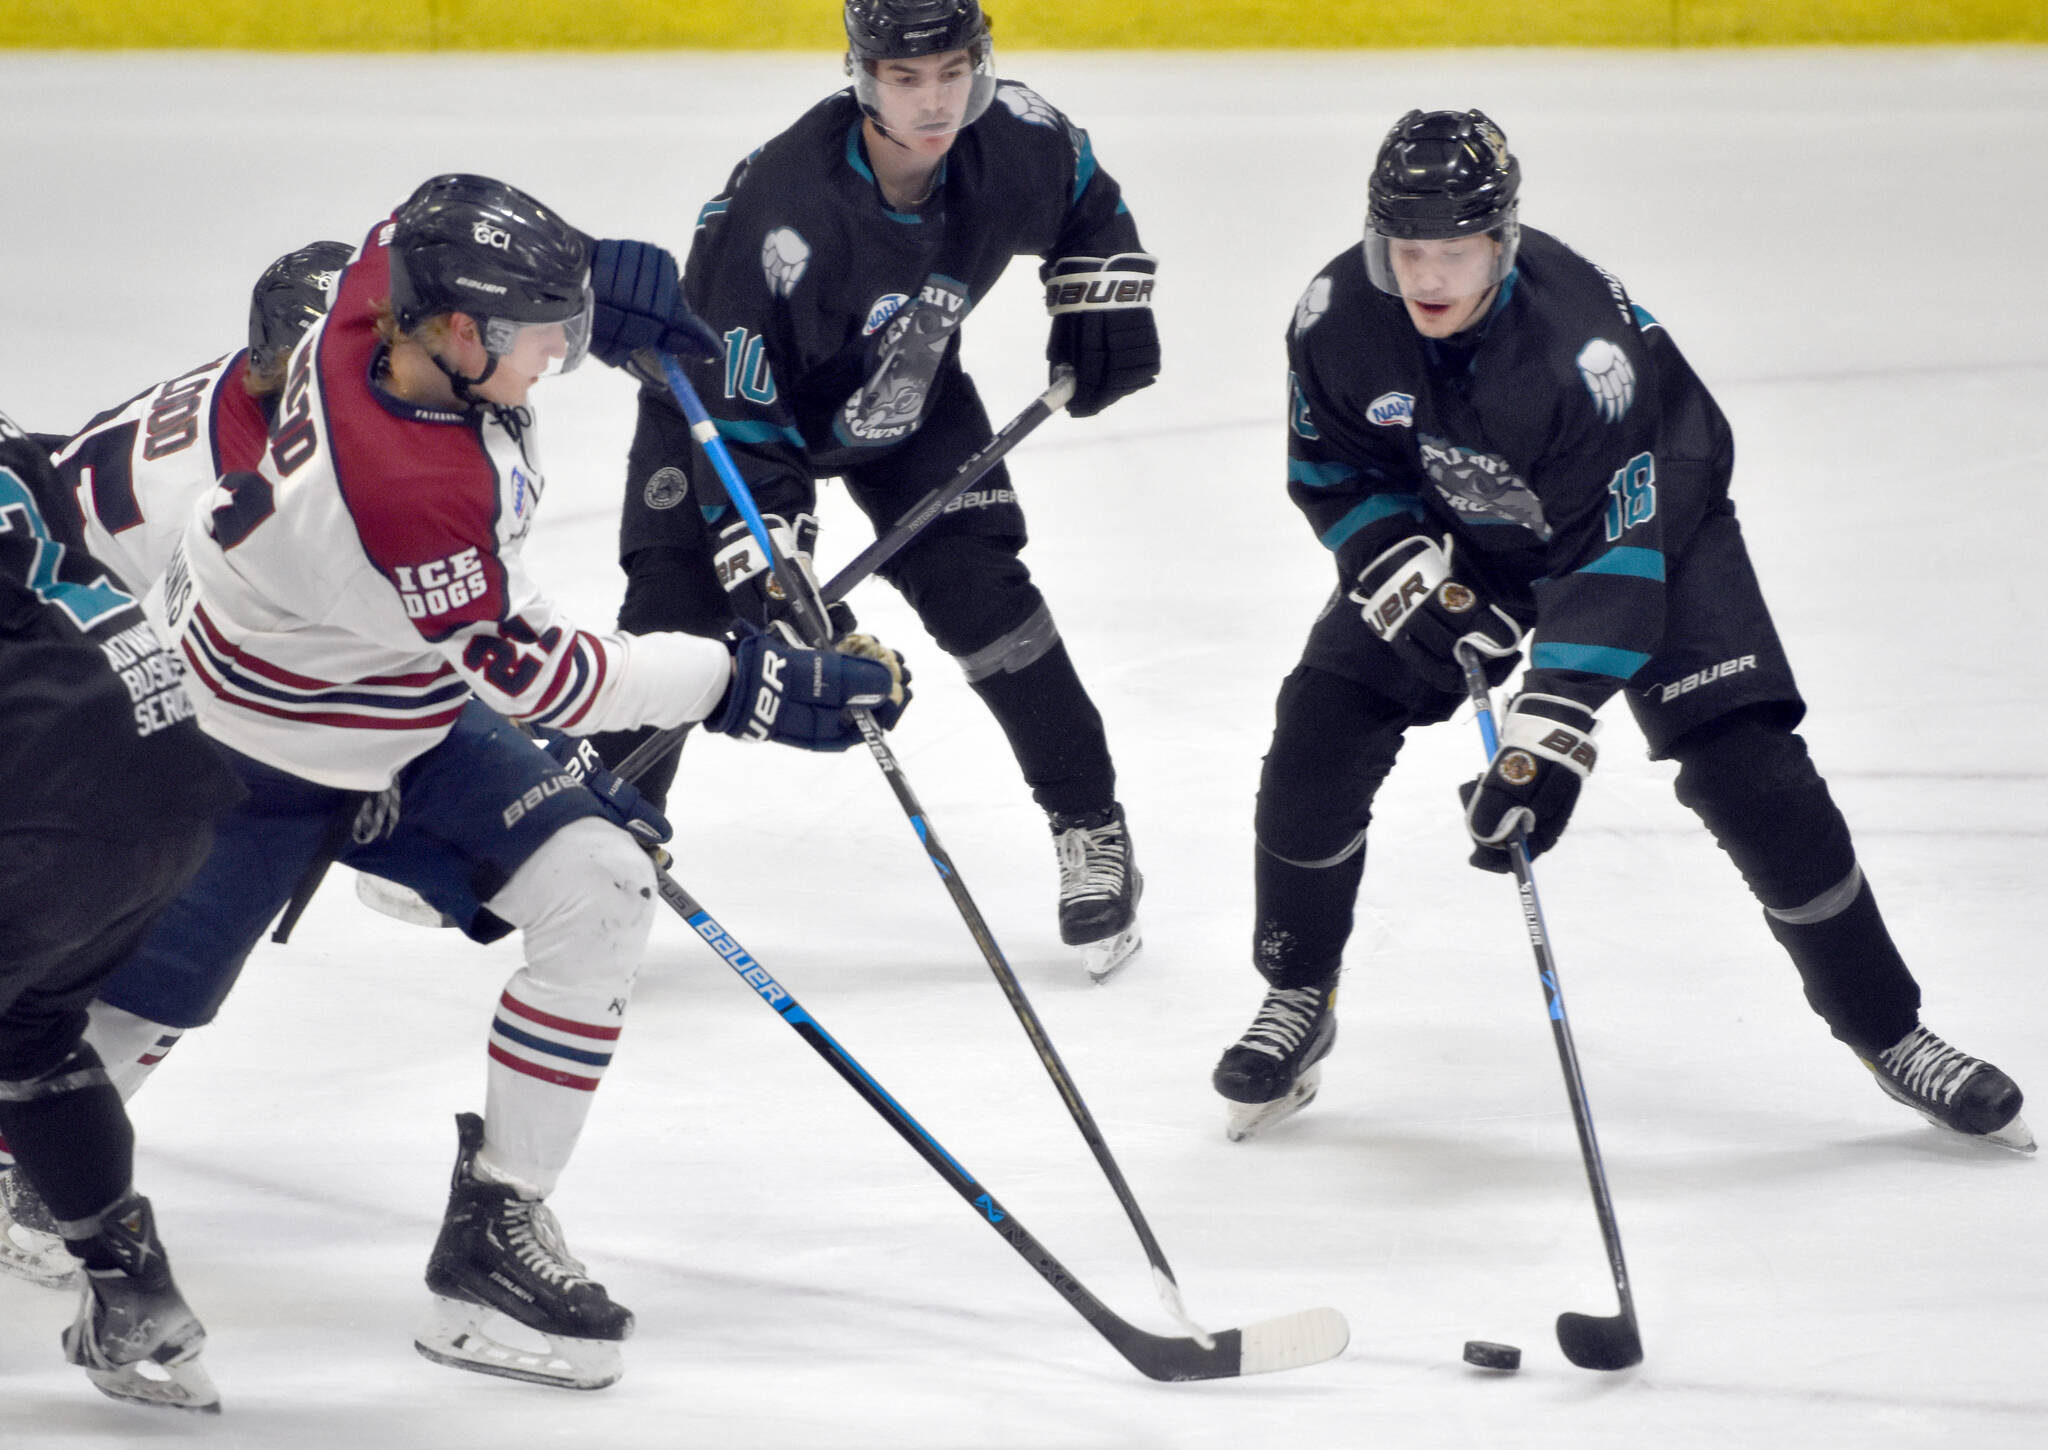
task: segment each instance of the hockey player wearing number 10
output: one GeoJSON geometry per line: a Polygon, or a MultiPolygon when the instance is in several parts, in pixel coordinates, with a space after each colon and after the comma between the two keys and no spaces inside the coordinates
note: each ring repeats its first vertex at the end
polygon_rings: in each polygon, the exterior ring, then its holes
{"type": "Polygon", "coordinates": [[[591,351],[617,363],[641,343],[687,348],[698,330],[686,313],[645,314],[590,283],[593,242],[531,196],[485,176],[434,177],[367,235],[327,314],[295,349],[260,470],[230,474],[187,528],[165,578],[166,614],[189,672],[195,713],[250,793],[247,805],[224,816],[199,874],[101,988],[101,1056],[145,1071],[160,1038],[210,1021],[267,925],[325,856],[413,889],[482,941],[519,929],[525,961],[500,994],[489,1033],[485,1114],[462,1114],[447,1213],[426,1270],[434,1311],[416,1339],[420,1352],[443,1364],[554,1385],[593,1389],[616,1380],[632,1316],[569,1254],[546,1200],[570,1156],[619,1036],[655,908],[653,865],[626,823],[506,720],[569,732],[698,721],[729,735],[840,750],[857,738],[845,708],[870,705],[886,726],[902,704],[885,663],[791,649],[756,635],[735,645],[676,633],[594,634],[577,628],[526,569],[521,551],[547,489],[529,390],[591,351]],[[546,1351],[500,1341],[487,1320],[495,1311],[547,1340],[546,1351]]]}
{"type": "Polygon", "coordinates": [[[1622,692],[1655,757],[1678,762],[1676,792],[1737,866],[1802,979],[1809,1003],[1892,1096],[1952,1131],[2031,1151],[2018,1087],[1999,1069],[1949,1046],[1919,1022],[1920,989],[1889,936],[1843,820],[1795,728],[1806,711],[1747,555],[1729,496],[1733,443],[1725,418],[1664,329],[1612,276],[1517,218],[1520,169],[1500,129],[1480,112],[1412,112],[1387,135],[1371,175],[1365,243],[1342,252],[1308,287],[1290,327],[1289,492],[1337,563],[1338,587],[1281,690],[1257,802],[1254,965],[1270,987],[1253,1023],[1213,1072],[1237,1139],[1307,1104],[1336,1035],[1334,993],[1363,870],[1372,803],[1408,729],[1447,719],[1464,699],[1459,643],[1488,656],[1498,685],[1529,630],[1529,667],[1504,717],[1492,767],[1462,788],[1477,867],[1507,871],[1506,843],[1521,834],[1532,856],[1555,844],[1597,759],[1594,712],[1622,692]]]}
{"type": "MultiPolygon", "coordinates": [[[[990,438],[990,419],[958,356],[961,325],[1017,255],[1040,256],[1052,318],[1048,358],[1078,373],[1069,413],[1086,418],[1156,378],[1160,348],[1150,307],[1153,267],[1116,183],[1098,164],[1087,135],[1028,87],[995,76],[989,28],[976,0],[847,0],[849,89],[827,98],[748,158],[703,211],[684,272],[688,302],[723,339],[722,357],[691,364],[692,378],[750,490],[792,554],[809,561],[817,480],[837,474],[877,528],[890,526],[990,438]]],[[[1077,674],[1049,607],[1022,559],[1026,521],[1005,469],[999,464],[881,568],[997,719],[1053,832],[1060,865],[1059,932],[1100,978],[1136,948],[1140,884],[1102,719],[1077,674]]],[[[649,370],[629,462],[620,554],[628,577],[619,626],[721,633],[735,615],[760,621],[779,607],[764,561],[701,458],[657,368],[649,370]]],[[[613,760],[638,742],[599,742],[613,760]]]]}

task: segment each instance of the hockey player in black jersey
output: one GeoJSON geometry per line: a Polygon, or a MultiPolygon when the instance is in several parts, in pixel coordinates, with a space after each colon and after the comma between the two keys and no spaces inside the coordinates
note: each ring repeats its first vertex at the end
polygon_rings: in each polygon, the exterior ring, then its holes
{"type": "Polygon", "coordinates": [[[1347,248],[1309,285],[1290,327],[1289,492],[1337,563],[1338,587],[1281,690],[1257,803],[1255,966],[1270,987],[1252,1025],[1213,1072],[1237,1139],[1306,1105],[1335,1038],[1334,994],[1363,869],[1372,802],[1409,728],[1448,719],[1462,700],[1460,642],[1491,659],[1494,684],[1506,679],[1526,631],[1529,667],[1503,717],[1495,762],[1463,791],[1475,866],[1506,872],[1505,844],[1520,834],[1533,856],[1555,844],[1597,759],[1595,712],[1622,692],[1655,757],[1678,762],[1676,791],[1738,867],[1800,975],[1810,1004],[1892,1096],[1950,1130],[2031,1151],[2018,1087],[1999,1069],[1949,1046],[1919,1023],[1920,989],[1891,941],[1840,814],[1795,729],[1806,710],[1755,579],[1729,496],[1733,443],[1725,418],[1664,329],[1610,274],[1517,219],[1519,168],[1500,129],[1479,112],[1416,112],[1396,124],[1375,160],[1364,245],[1347,248]]]}
{"type": "Polygon", "coordinates": [[[79,1315],[63,1336],[64,1352],[108,1396],[151,1405],[213,1412],[220,1403],[200,1359],[205,1333],[172,1282],[148,1201],[133,1190],[133,1130],[100,1058],[83,1040],[87,1004],[103,980],[199,867],[212,839],[212,818],[243,794],[213,747],[198,731],[178,671],[136,603],[87,552],[59,504],[61,489],[41,448],[0,415],[0,779],[7,783],[0,805],[0,1128],[18,1163],[5,1177],[30,1179],[83,1272],[79,1315]]]}
{"type": "MultiPolygon", "coordinates": [[[[1087,135],[1025,85],[995,78],[988,26],[975,0],[849,0],[845,8],[851,88],[827,98],[743,162],[703,212],[685,269],[687,302],[725,340],[722,360],[692,364],[692,378],[755,497],[794,555],[810,553],[817,479],[837,475],[877,527],[890,525],[990,437],[990,420],[958,357],[958,329],[1016,255],[1042,257],[1053,316],[1048,357],[1078,372],[1070,413],[1086,418],[1155,379],[1160,349],[1149,305],[1153,268],[1115,182],[1097,163],[1087,135]]],[[[1053,831],[1061,866],[1060,934],[1102,976],[1136,947],[1139,880],[1102,723],[1023,560],[1026,524],[1005,470],[999,465],[882,569],[996,716],[1053,831]]],[[[628,579],[620,627],[722,634],[736,615],[760,620],[774,609],[767,571],[653,368],[630,457],[620,551],[628,579]]],[[[599,741],[614,761],[640,738],[599,741]]]]}

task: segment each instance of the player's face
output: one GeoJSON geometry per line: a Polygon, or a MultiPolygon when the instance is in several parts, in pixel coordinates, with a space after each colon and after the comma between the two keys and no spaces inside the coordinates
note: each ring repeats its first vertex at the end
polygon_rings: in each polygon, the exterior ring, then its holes
{"type": "Polygon", "coordinates": [[[883,127],[894,137],[914,151],[934,156],[943,154],[969,119],[967,114],[974,89],[975,63],[969,51],[964,49],[927,56],[874,61],[875,103],[883,127]]]}
{"type": "Polygon", "coordinates": [[[496,368],[484,382],[474,387],[473,392],[480,397],[503,406],[523,405],[533,384],[568,356],[570,349],[567,325],[559,322],[530,324],[517,329],[511,348],[499,355],[496,368]]]}
{"type": "Polygon", "coordinates": [[[1501,243],[1489,235],[1434,240],[1392,239],[1388,244],[1388,258],[1413,325],[1425,336],[1443,339],[1467,328],[1479,319],[1494,290],[1493,276],[1501,243]]]}

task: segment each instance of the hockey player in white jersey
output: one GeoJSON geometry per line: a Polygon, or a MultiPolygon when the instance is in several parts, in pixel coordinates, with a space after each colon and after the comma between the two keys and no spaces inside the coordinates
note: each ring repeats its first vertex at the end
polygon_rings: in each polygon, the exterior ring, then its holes
{"type": "Polygon", "coordinates": [[[648,316],[639,297],[592,294],[592,241],[527,194],[487,177],[434,177],[368,235],[326,315],[295,350],[260,468],[224,475],[209,508],[195,515],[165,576],[165,601],[203,730],[225,747],[252,800],[225,818],[201,873],[101,991],[101,1051],[130,1074],[163,1036],[210,1021],[262,931],[324,857],[411,887],[481,940],[521,930],[525,964],[504,987],[488,1036],[486,1112],[459,1115],[459,1150],[445,1223],[427,1267],[435,1304],[416,1346],[440,1363],[554,1385],[593,1389],[616,1380],[632,1318],[570,1255],[545,1200],[567,1162],[615,1046],[655,907],[653,867],[634,834],[507,720],[573,733],[697,721],[722,734],[837,750],[859,738],[845,710],[860,704],[891,724],[906,700],[896,670],[874,660],[797,650],[755,633],[734,644],[676,634],[594,633],[578,628],[528,572],[520,552],[547,489],[528,392],[542,375],[576,366],[587,346],[612,361],[647,343],[672,351],[704,345],[686,310],[648,316]],[[546,1352],[497,1341],[485,1319],[497,1310],[547,1338],[546,1352]]]}
{"type": "Polygon", "coordinates": [[[324,313],[333,286],[355,250],[345,242],[321,241],[282,256],[265,269],[252,291],[248,347],[205,362],[93,418],[53,454],[90,552],[139,598],[160,578],[197,502],[224,475],[258,467],[291,350],[310,325],[324,313]]]}

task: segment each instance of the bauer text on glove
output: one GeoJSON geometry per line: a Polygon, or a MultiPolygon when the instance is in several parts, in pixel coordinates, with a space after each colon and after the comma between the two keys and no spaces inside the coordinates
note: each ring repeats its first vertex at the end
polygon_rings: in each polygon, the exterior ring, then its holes
{"type": "Polygon", "coordinates": [[[1047,309],[1053,318],[1046,355],[1055,370],[1063,364],[1074,368],[1076,387],[1066,410],[1076,418],[1095,415],[1123,396],[1153,384],[1160,370],[1161,352],[1156,323],[1151,309],[1156,257],[1134,252],[1108,257],[1065,257],[1044,269],[1047,309]]]}
{"type": "Polygon", "coordinates": [[[1523,694],[1511,702],[1504,715],[1494,760],[1478,779],[1460,786],[1468,831],[1477,844],[1470,861],[1481,869],[1504,873],[1512,869],[1505,846],[1519,834],[1533,859],[1556,842],[1568,822],[1582,785],[1598,758],[1594,738],[1598,728],[1591,713],[1574,701],[1551,695],[1523,694]]]}
{"type": "Polygon", "coordinates": [[[856,708],[879,711],[900,687],[885,664],[829,649],[820,651],[792,647],[773,634],[744,629],[734,648],[734,676],[723,703],[704,721],[706,729],[742,739],[769,740],[816,751],[844,751],[862,737],[849,712],[856,708]]]}
{"type": "Polygon", "coordinates": [[[1388,644],[1411,672],[1438,690],[1459,691],[1463,673],[1457,650],[1464,644],[1495,660],[1513,657],[1521,629],[1505,611],[1486,600],[1473,582],[1460,578],[1453,564],[1455,542],[1447,537],[1442,544],[1418,534],[1395,543],[1364,567],[1348,597],[1360,606],[1365,623],[1388,644]]]}

